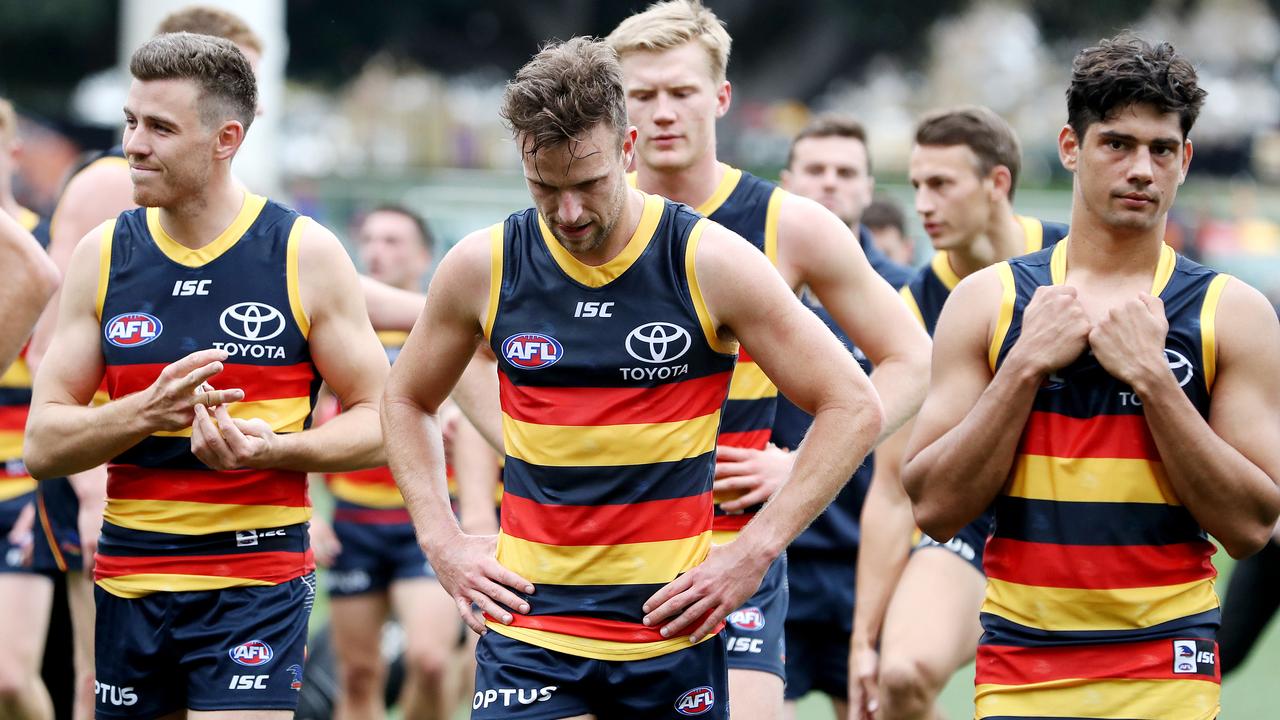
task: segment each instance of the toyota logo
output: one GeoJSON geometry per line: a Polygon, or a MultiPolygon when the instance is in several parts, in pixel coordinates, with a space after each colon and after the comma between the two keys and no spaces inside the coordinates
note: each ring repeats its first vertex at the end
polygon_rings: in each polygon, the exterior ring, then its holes
{"type": "Polygon", "coordinates": [[[222,329],[228,334],[239,339],[249,341],[265,341],[280,335],[285,327],[285,320],[281,312],[269,305],[257,302],[242,302],[226,308],[222,313],[219,321],[222,329]]]}
{"type": "Polygon", "coordinates": [[[651,322],[633,329],[626,338],[626,350],[633,358],[646,363],[661,363],[673,361],[681,357],[690,349],[692,341],[689,333],[683,327],[667,322],[651,322]]]}
{"type": "Polygon", "coordinates": [[[1176,351],[1166,348],[1165,354],[1168,365],[1178,382],[1180,387],[1187,385],[1191,380],[1194,374],[1194,367],[1190,361],[1184,356],[1176,351]]]}

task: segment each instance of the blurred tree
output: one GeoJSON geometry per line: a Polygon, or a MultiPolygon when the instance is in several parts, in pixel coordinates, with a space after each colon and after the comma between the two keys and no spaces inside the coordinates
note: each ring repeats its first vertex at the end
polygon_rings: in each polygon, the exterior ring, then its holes
{"type": "Polygon", "coordinates": [[[100,0],[45,0],[26,2],[19,0],[0,4],[0,92],[13,100],[25,112],[56,118],[65,116],[71,88],[84,76],[114,65],[116,61],[119,3],[100,0]]]}

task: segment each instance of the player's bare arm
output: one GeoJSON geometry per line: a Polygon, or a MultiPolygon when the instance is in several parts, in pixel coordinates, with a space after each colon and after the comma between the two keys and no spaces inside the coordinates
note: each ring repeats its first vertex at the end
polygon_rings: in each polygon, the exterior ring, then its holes
{"type": "Polygon", "coordinates": [[[227,353],[217,349],[198,350],[165,367],[152,385],[141,391],[98,406],[88,406],[104,374],[97,303],[102,229],[96,229],[85,236],[73,254],[65,280],[56,331],[47,358],[37,372],[24,444],[24,459],[33,477],[44,478],[70,475],[101,465],[155,432],[190,427],[196,403],[215,405],[243,399],[243,391],[235,387],[202,392],[196,389],[222,370],[227,353]]]}
{"type": "Polygon", "coordinates": [[[1024,425],[1029,415],[1036,390],[1048,374],[1069,364],[1084,351],[1091,325],[1071,286],[1049,286],[1038,288],[1024,314],[1020,337],[993,378],[988,356],[1002,291],[996,267],[987,268],[963,280],[946,302],[935,331],[934,361],[929,393],[922,408],[908,447],[902,482],[912,499],[916,522],[922,530],[940,542],[950,538],[989,506],[1006,480],[1020,436],[1007,430],[1024,425]]]}
{"type": "Polygon", "coordinates": [[[823,305],[874,365],[871,378],[884,406],[886,420],[880,440],[900,426],[917,412],[927,390],[930,358],[930,339],[891,286],[872,269],[856,237],[842,221],[819,203],[801,196],[789,195],[783,200],[779,217],[778,268],[793,287],[808,285],[823,305]]]}
{"type": "Polygon", "coordinates": [[[732,543],[713,548],[706,561],[660,590],[645,603],[645,624],[662,626],[663,635],[671,636],[696,623],[691,639],[701,639],[754,592],[770,563],[831,501],[875,442],[883,423],[883,412],[873,387],[849,353],[813,313],[802,305],[758,250],[718,225],[708,224],[696,253],[696,277],[716,326],[752,348],[752,355],[785,396],[816,418],[795,458],[794,471],[776,495],[732,543]]]}
{"type": "MultiPolygon", "coordinates": [[[[88,166],[69,181],[60,198],[51,220],[48,254],[60,270],[65,271],[69,264],[72,254],[81,238],[105,221],[135,207],[127,162],[116,158],[105,158],[88,166]]],[[[52,339],[57,315],[60,294],[55,294],[38,323],[28,351],[28,361],[35,370],[38,366],[52,339]]]]}
{"type": "Polygon", "coordinates": [[[410,330],[421,313],[424,298],[422,294],[394,287],[362,274],[359,279],[371,325],[378,330],[410,330]]]}
{"type": "Polygon", "coordinates": [[[451,397],[466,418],[492,448],[499,453],[503,452],[504,445],[501,414],[499,403],[499,388],[496,357],[488,346],[482,343],[477,346],[473,359],[455,385],[451,397]]]}
{"type": "Polygon", "coordinates": [[[48,300],[57,288],[59,277],[57,269],[34,238],[6,213],[0,213],[0,266],[5,268],[6,280],[0,288],[0,306],[6,309],[0,316],[0,368],[7,368],[17,356],[29,337],[32,328],[48,300]]]}
{"type": "Polygon", "coordinates": [[[389,363],[368,320],[354,265],[332,232],[309,220],[298,220],[307,223],[299,239],[299,287],[302,306],[311,324],[308,339],[313,363],[344,411],[324,425],[297,433],[275,434],[265,420],[234,418],[228,406],[197,407],[192,439],[192,452],[213,469],[252,467],[285,469],[312,472],[334,472],[366,468],[382,464],[383,458],[378,408],[389,363]]]}
{"type": "Polygon", "coordinates": [[[1274,439],[1280,435],[1280,362],[1274,350],[1280,343],[1280,324],[1266,299],[1257,290],[1231,279],[1224,290],[1216,316],[1218,347],[1217,372],[1211,388],[1210,420],[1205,422],[1180,387],[1165,358],[1164,349],[1168,325],[1161,300],[1145,295],[1112,309],[1088,336],[1094,355],[1109,373],[1131,385],[1143,404],[1144,413],[1172,487],[1180,500],[1205,530],[1218,539],[1231,556],[1239,559],[1260,549],[1268,542],[1280,508],[1280,449],[1274,439]]]}
{"type": "Polygon", "coordinates": [[[449,451],[455,478],[459,520],[464,533],[475,535],[492,535],[498,533],[499,527],[495,503],[499,476],[498,455],[476,427],[464,416],[459,413],[452,435],[449,451]]]}
{"type": "Polygon", "coordinates": [[[443,587],[453,597],[464,620],[478,634],[486,632],[483,620],[470,610],[473,602],[492,617],[510,623],[510,610],[527,613],[530,606],[508,589],[515,586],[530,594],[534,585],[499,564],[496,559],[496,536],[464,535],[449,504],[439,410],[471,359],[482,336],[482,319],[488,311],[490,263],[489,234],[487,230],[468,235],[444,257],[429,287],[425,309],[406,342],[388,380],[381,411],[387,458],[413,520],[417,534],[443,587]]]}

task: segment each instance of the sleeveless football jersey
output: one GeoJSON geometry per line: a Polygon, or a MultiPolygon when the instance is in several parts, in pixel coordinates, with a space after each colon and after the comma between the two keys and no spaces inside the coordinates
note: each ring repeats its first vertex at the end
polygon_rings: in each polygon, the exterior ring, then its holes
{"type": "MultiPolygon", "coordinates": [[[[299,237],[308,219],[283,206],[248,193],[239,215],[217,239],[199,250],[184,248],[161,228],[158,209],[135,209],[103,225],[98,301],[107,390],[113,400],[149,387],[165,366],[199,349],[221,348],[230,353],[224,371],[209,381],[216,388],[242,387],[246,399],[228,406],[233,417],[264,419],[278,433],[298,432],[308,427],[320,379],[312,363],[307,340],[310,325],[301,304],[298,274],[299,237]]],[[[190,451],[191,428],[154,433],[109,462],[106,512],[95,571],[97,585],[118,596],[135,597],[158,591],[182,591],[279,584],[303,576],[314,568],[305,526],[311,512],[304,472],[278,470],[213,471],[190,451]]]]}
{"type": "MultiPolygon", "coordinates": [[[[1037,393],[1007,482],[995,501],[995,530],[987,545],[984,564],[988,580],[981,616],[984,632],[977,658],[976,701],[978,718],[1061,716],[1208,720],[1217,716],[1219,691],[1215,636],[1221,614],[1214,589],[1213,544],[1173,491],[1134,390],[1111,376],[1087,350],[1079,359],[1049,376],[1037,393]]],[[[1152,292],[1163,300],[1169,325],[1165,354],[1173,374],[1196,409],[1207,419],[1216,363],[1214,323],[1217,303],[1228,278],[1178,255],[1166,245],[1156,271],[1152,292]]],[[[1019,337],[1023,311],[1037,287],[1065,281],[1068,239],[1053,248],[997,265],[1005,291],[989,355],[992,369],[998,368],[1019,337]]]]}
{"type": "Polygon", "coordinates": [[[493,264],[486,336],[497,358],[506,456],[497,561],[535,584],[530,616],[519,616],[510,627],[490,620],[491,630],[521,641],[573,655],[606,660],[639,660],[688,648],[688,637],[661,638],[656,627],[644,627],[642,605],[657,589],[702,561],[710,548],[715,440],[733,369],[735,346],[717,339],[699,289],[693,260],[706,222],[684,206],[647,194],[639,225],[620,255],[600,266],[583,265],[559,244],[534,209],[519,212],[491,230],[493,264]]]}
{"type": "MultiPolygon", "coordinates": [[[[32,375],[26,361],[24,352],[6,369],[0,375],[0,502],[18,497],[34,491],[37,483],[27,472],[22,459],[22,442],[31,399],[32,375]]],[[[33,235],[42,246],[47,248],[49,243],[48,223],[30,210],[23,208],[17,220],[21,226],[33,235]]]]}

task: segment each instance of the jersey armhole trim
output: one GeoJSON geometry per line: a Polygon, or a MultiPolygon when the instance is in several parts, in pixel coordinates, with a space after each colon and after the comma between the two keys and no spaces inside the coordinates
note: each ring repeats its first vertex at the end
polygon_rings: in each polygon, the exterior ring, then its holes
{"type": "Polygon", "coordinates": [[[495,322],[500,300],[503,273],[504,231],[505,223],[497,223],[490,228],[490,277],[488,306],[483,326],[483,333],[486,339],[491,340],[491,334],[495,322]]]}
{"type": "Polygon", "coordinates": [[[990,342],[988,359],[990,370],[995,373],[1000,351],[1008,334],[1012,321],[1016,297],[1016,287],[1010,264],[1006,261],[996,264],[996,270],[1002,285],[1002,295],[996,327],[990,342]]]}
{"type": "Polygon", "coordinates": [[[770,196],[766,212],[764,236],[764,252],[770,263],[776,267],[778,263],[778,231],[780,220],[780,213],[782,203],[788,193],[780,188],[774,188],[770,196]]]}
{"type": "Polygon", "coordinates": [[[304,338],[309,338],[310,323],[301,299],[299,264],[299,257],[302,231],[311,219],[305,216],[299,216],[294,221],[287,239],[286,262],[287,292],[292,313],[295,321],[304,338]]]}
{"type": "Polygon", "coordinates": [[[101,236],[100,240],[98,281],[95,302],[96,311],[99,321],[101,321],[108,287],[111,265],[113,239],[116,222],[115,218],[104,222],[100,227],[101,236]]]}
{"type": "Polygon", "coordinates": [[[696,272],[696,256],[703,231],[709,221],[704,218],[697,221],[688,236],[685,253],[685,271],[691,298],[706,341],[713,350],[722,354],[731,355],[737,352],[736,343],[727,343],[718,337],[715,327],[701,291],[696,272]]]}
{"type": "Polygon", "coordinates": [[[1200,321],[1203,369],[1206,389],[1211,391],[1215,380],[1217,352],[1216,341],[1216,312],[1224,288],[1231,276],[1226,274],[1218,274],[1211,280],[1201,307],[1200,321]]]}
{"type": "Polygon", "coordinates": [[[914,316],[920,323],[922,327],[927,327],[921,310],[910,288],[910,284],[900,288],[899,293],[907,306],[914,316]]]}

